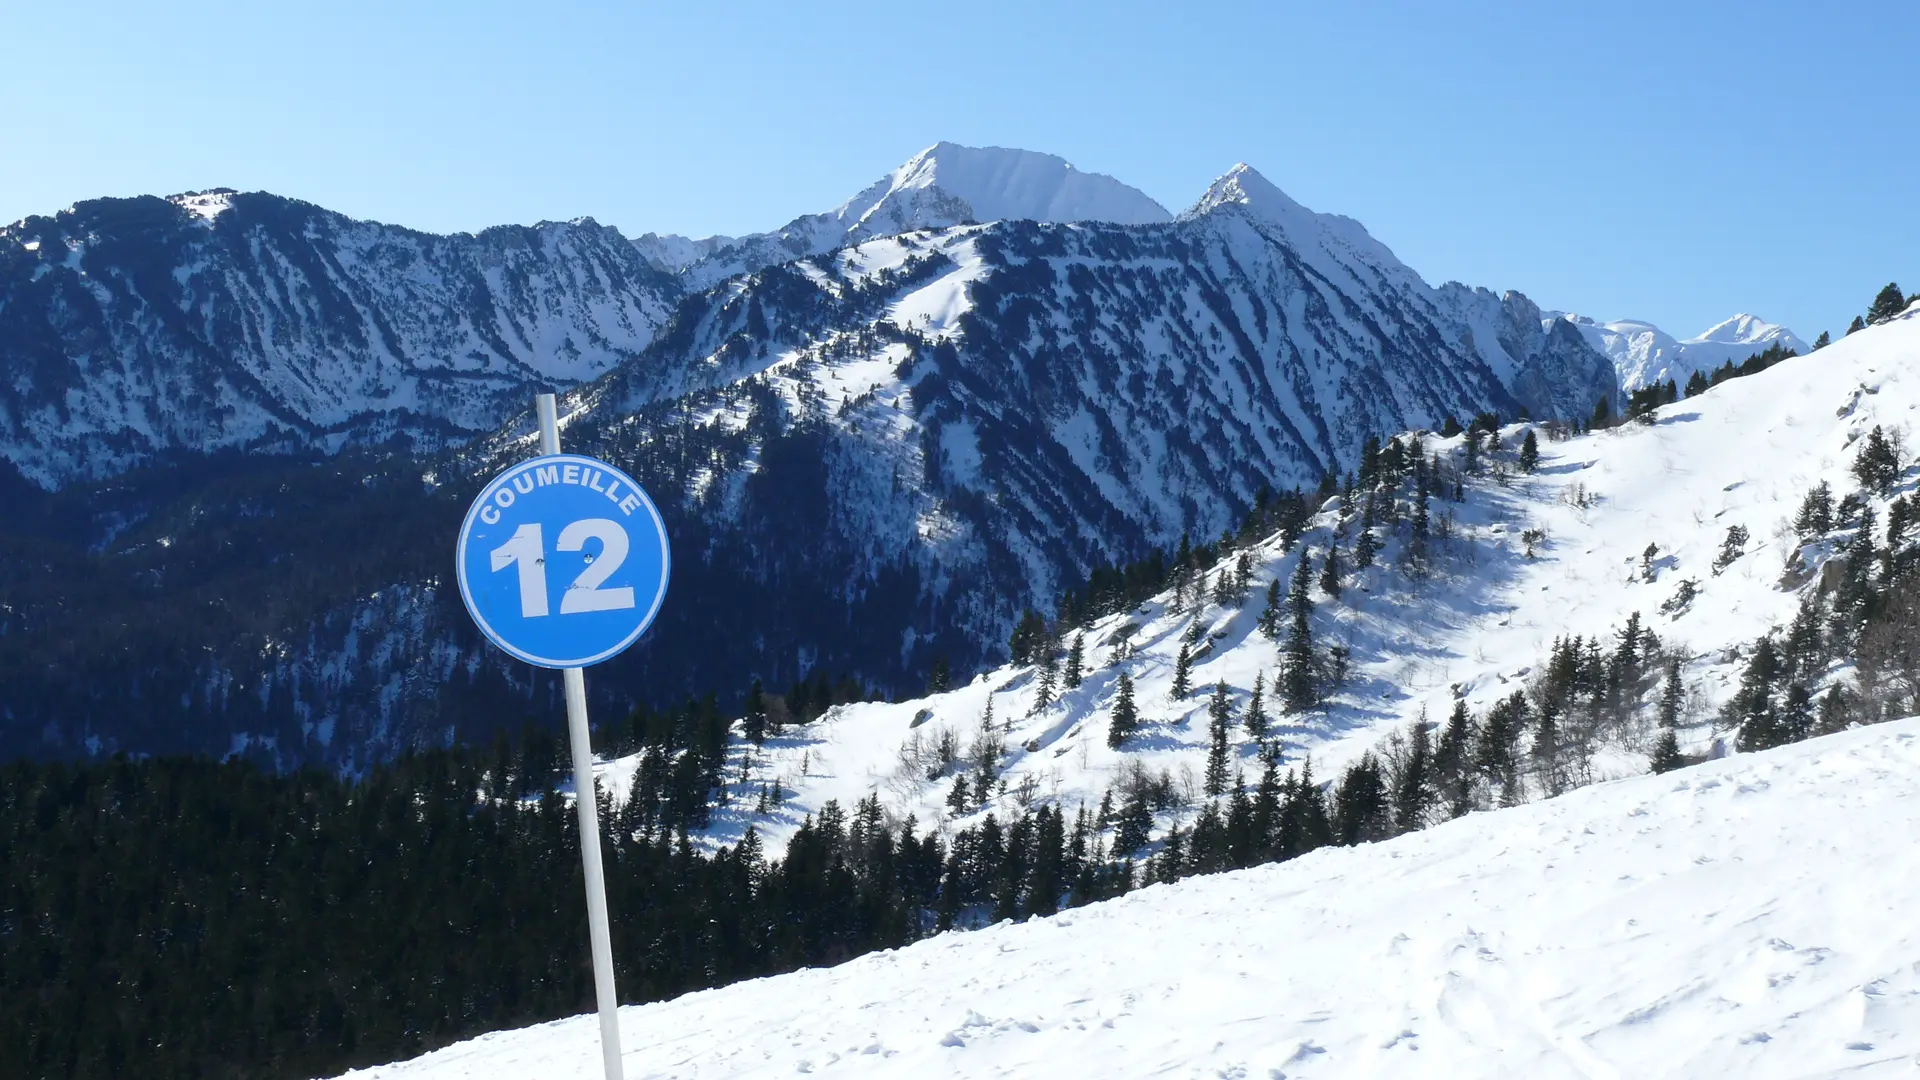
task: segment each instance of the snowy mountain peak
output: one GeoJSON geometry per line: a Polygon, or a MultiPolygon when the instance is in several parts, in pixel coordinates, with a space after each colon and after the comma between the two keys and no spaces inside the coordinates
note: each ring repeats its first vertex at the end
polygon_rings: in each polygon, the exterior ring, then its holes
{"type": "Polygon", "coordinates": [[[1311,213],[1249,165],[1243,162],[1235,165],[1211,184],[1206,193],[1182,217],[1193,218],[1205,215],[1227,205],[1241,205],[1265,215],[1282,219],[1295,214],[1311,213]]]}
{"type": "MultiPolygon", "coordinates": [[[[1751,314],[1740,313],[1715,325],[1694,338],[1686,340],[1690,342],[1714,342],[1764,345],[1784,338],[1798,344],[1798,339],[1785,327],[1767,322],[1751,314]]],[[[1805,345],[1797,345],[1801,351],[1805,351],[1805,345]]]]}
{"type": "Polygon", "coordinates": [[[1296,201],[1250,165],[1238,163],[1215,181],[1197,202],[1180,216],[1181,221],[1198,221],[1224,213],[1237,213],[1250,221],[1259,232],[1290,245],[1322,271],[1366,281],[1383,274],[1401,287],[1427,287],[1421,279],[1352,217],[1315,212],[1296,201]]]}
{"type": "Polygon", "coordinates": [[[1695,371],[1711,371],[1728,362],[1737,364],[1775,344],[1803,355],[1812,348],[1787,328],[1745,313],[1737,314],[1693,338],[1677,339],[1647,321],[1627,319],[1603,322],[1572,313],[1545,312],[1542,317],[1549,323],[1560,319],[1574,326],[1590,344],[1613,360],[1623,388],[1629,391],[1668,380],[1683,384],[1695,371]]]}
{"type": "Polygon", "coordinates": [[[1107,175],[1083,172],[1058,156],[1024,150],[940,142],[923,150],[833,210],[798,217],[778,230],[731,239],[719,237],[699,241],[649,234],[636,243],[657,268],[684,275],[688,285],[700,290],[734,275],[824,253],[878,238],[972,222],[1027,220],[1052,223],[1096,221],[1125,225],[1154,224],[1173,220],[1167,210],[1145,194],[1107,175]]]}
{"type": "Polygon", "coordinates": [[[1170,221],[1172,214],[1145,194],[1107,175],[1083,172],[1056,155],[997,147],[974,148],[943,141],[918,153],[877,184],[840,207],[838,216],[866,223],[891,200],[918,200],[923,192],[934,192],[966,203],[975,221],[1022,219],[1050,222],[1093,220],[1124,224],[1148,224],[1170,221]],[[878,198],[867,202],[878,191],[878,198]]]}

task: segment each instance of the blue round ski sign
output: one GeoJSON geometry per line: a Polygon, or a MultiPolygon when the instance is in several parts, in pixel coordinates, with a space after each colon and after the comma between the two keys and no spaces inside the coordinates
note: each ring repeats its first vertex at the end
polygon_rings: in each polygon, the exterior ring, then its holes
{"type": "Polygon", "coordinates": [[[468,511],[459,535],[456,560],[460,589],[467,608],[484,634],[505,652],[532,664],[549,668],[581,668],[617,655],[641,636],[658,611],[667,589],[670,559],[667,535],[655,506],[633,478],[602,460],[560,453],[531,459],[505,470],[485,487],[468,511]]]}

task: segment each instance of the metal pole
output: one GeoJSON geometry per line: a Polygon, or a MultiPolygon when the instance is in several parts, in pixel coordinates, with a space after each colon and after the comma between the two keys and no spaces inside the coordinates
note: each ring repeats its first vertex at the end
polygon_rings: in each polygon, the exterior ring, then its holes
{"type": "MultiPolygon", "coordinates": [[[[571,668],[562,671],[567,710],[592,954],[606,1080],[623,1080],[616,997],[595,790],[583,669],[571,668]]],[[[536,396],[542,454],[560,453],[555,400],[551,393],[536,396]]]]}

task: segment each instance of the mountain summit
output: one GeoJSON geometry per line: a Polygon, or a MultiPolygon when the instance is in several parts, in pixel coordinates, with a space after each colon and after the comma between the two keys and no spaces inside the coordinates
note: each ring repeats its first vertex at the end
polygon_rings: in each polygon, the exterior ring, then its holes
{"type": "Polygon", "coordinates": [[[956,198],[966,203],[973,221],[1024,219],[1046,222],[1101,221],[1119,224],[1149,224],[1170,221],[1173,215],[1147,195],[1107,175],[1083,172],[1056,155],[996,147],[974,148],[943,141],[919,154],[835,211],[842,220],[855,218],[855,226],[874,236],[897,230],[889,227],[893,219],[907,220],[922,227],[933,224],[912,212],[925,200],[937,205],[956,198]]]}
{"type": "Polygon", "coordinates": [[[776,231],[735,238],[716,237],[698,241],[649,233],[635,240],[643,255],[664,271],[683,273],[695,288],[703,288],[733,275],[827,252],[878,237],[965,223],[1010,220],[1049,222],[1098,221],[1127,225],[1161,223],[1173,216],[1147,195],[1109,176],[1081,171],[1059,156],[1023,150],[994,147],[974,148],[943,141],[922,151],[833,210],[799,217],[776,231]]]}

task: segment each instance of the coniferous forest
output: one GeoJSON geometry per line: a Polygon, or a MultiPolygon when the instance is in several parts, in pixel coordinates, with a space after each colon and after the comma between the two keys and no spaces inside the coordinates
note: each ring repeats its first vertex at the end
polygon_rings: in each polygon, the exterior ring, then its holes
{"type": "MultiPolygon", "coordinates": [[[[544,753],[512,752],[504,775],[486,753],[456,750],[406,756],[355,782],[312,770],[274,776],[246,763],[173,758],[76,764],[13,762],[0,776],[0,1074],[27,1076],[179,1078],[308,1077],[405,1057],[479,1033],[587,1011],[594,1007],[572,804],[552,788],[523,793],[522,781],[545,776],[544,753]]],[[[1147,868],[1105,848],[1097,832],[1111,820],[1121,834],[1174,793],[1144,784],[1123,804],[1073,818],[1047,806],[1002,822],[992,816],[944,841],[910,821],[890,828],[875,799],[846,810],[830,803],[793,838],[783,859],[764,859],[755,836],[711,855],[696,852],[683,831],[638,827],[640,799],[606,813],[609,905],[622,1000],[632,1004],[900,945],[957,924],[1026,917],[1115,895],[1146,881],[1291,857],[1344,836],[1362,840],[1379,808],[1361,792],[1331,796],[1353,821],[1343,821],[1317,785],[1271,766],[1259,787],[1235,798],[1230,815],[1147,868]]]]}

